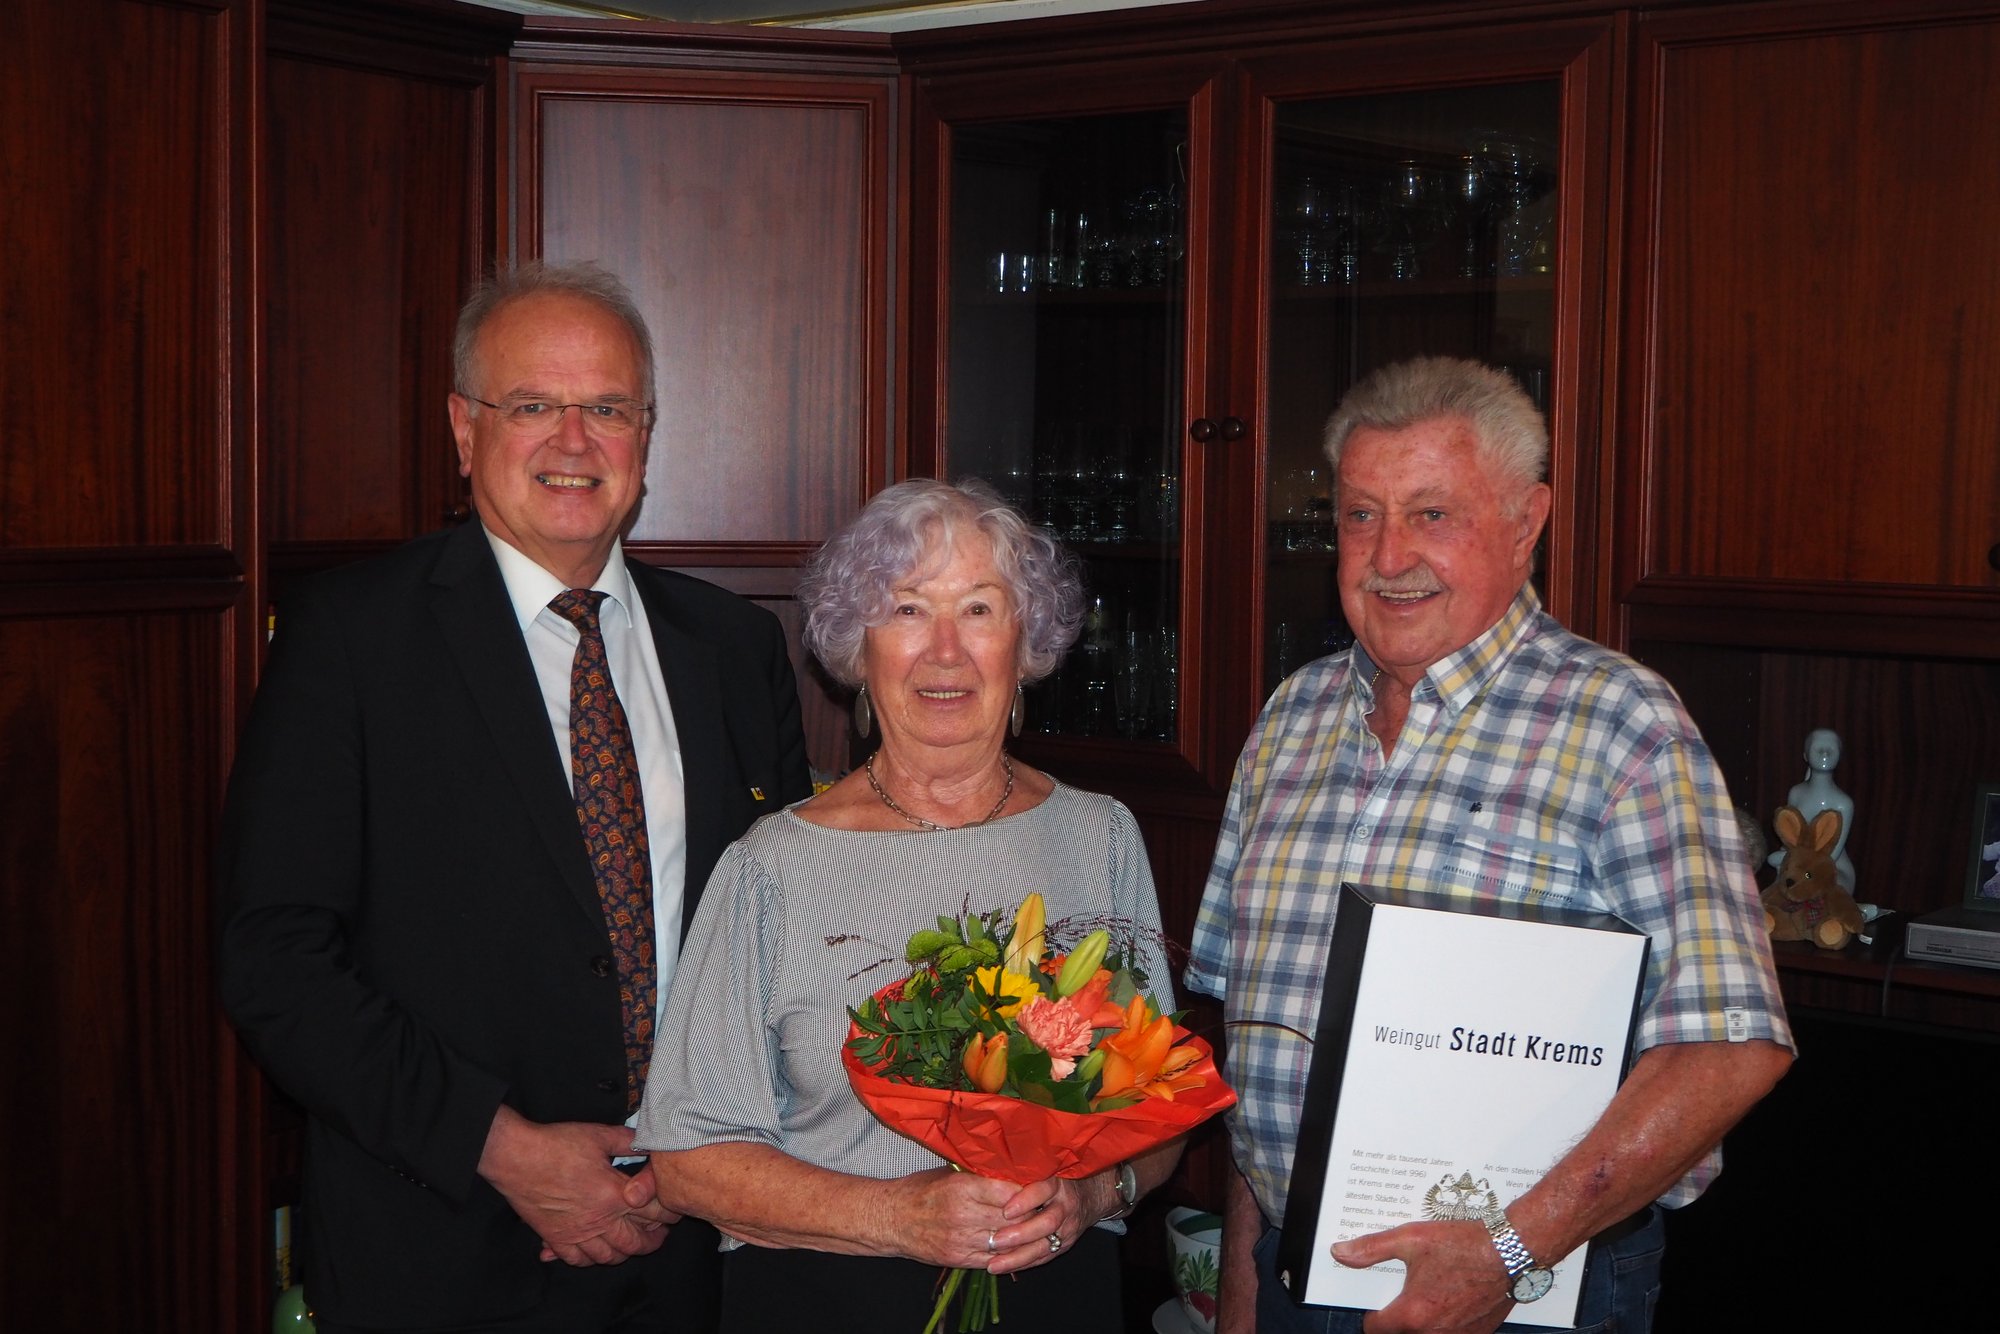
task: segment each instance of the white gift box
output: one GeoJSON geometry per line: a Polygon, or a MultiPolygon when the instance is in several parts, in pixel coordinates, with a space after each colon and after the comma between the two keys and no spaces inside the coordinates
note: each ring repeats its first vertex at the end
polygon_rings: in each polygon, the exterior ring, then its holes
{"type": "MultiPolygon", "coordinates": [[[[1387,891],[1342,885],[1277,1264],[1294,1299],[1310,1305],[1379,1310],[1399,1295],[1404,1277],[1400,1261],[1351,1270],[1329,1256],[1334,1243],[1429,1217],[1478,1219],[1522,1195],[1596,1123],[1625,1073],[1648,945],[1648,936],[1613,915],[1537,905],[1465,903],[1418,891],[1387,891]]],[[[1555,1286],[1541,1300],[1512,1308],[1510,1323],[1573,1328],[1587,1246],[1555,1262],[1555,1286]]]]}

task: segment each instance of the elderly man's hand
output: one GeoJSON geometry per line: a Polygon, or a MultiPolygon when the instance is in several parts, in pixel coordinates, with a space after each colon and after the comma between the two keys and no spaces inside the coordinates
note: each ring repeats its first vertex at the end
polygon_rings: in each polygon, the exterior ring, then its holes
{"type": "Polygon", "coordinates": [[[544,1242],[542,1257],[575,1265],[612,1264],[659,1249],[677,1216],[658,1201],[650,1173],[628,1177],[612,1166],[611,1159],[631,1152],[631,1129],[590,1123],[534,1123],[503,1106],[494,1119],[478,1169],[544,1242]]]}
{"type": "Polygon", "coordinates": [[[1335,1245],[1331,1254],[1341,1264],[1360,1269],[1392,1259],[1400,1259],[1407,1268],[1402,1291],[1390,1305],[1364,1318],[1367,1334],[1398,1334],[1423,1330],[1429,1334],[1489,1334],[1501,1324],[1512,1305],[1504,1269],[1485,1226],[1477,1222],[1423,1222],[1407,1224],[1335,1245]]]}

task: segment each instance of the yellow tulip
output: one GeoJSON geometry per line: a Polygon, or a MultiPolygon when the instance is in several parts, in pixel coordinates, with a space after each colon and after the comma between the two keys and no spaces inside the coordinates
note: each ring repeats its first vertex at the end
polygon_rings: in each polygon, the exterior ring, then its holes
{"type": "Polygon", "coordinates": [[[1007,1074],[1007,1036],[1003,1033],[985,1037],[975,1035],[968,1041],[962,1056],[962,1064],[967,1077],[978,1090],[985,1093],[997,1093],[1005,1082],[1007,1074]]]}

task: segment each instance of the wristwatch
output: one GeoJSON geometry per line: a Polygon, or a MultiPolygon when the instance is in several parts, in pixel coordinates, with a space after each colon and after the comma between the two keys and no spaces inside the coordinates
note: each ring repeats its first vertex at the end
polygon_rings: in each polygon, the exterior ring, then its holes
{"type": "Polygon", "coordinates": [[[1116,1169],[1115,1190],[1120,1203],[1118,1208],[1099,1221],[1121,1219],[1132,1213],[1138,1201],[1139,1191],[1136,1172],[1129,1160],[1120,1163],[1116,1169]]]}
{"type": "Polygon", "coordinates": [[[1507,1272],[1512,1300],[1518,1303],[1532,1302],[1546,1295],[1554,1284],[1554,1274],[1552,1269],[1539,1265],[1524,1244],[1502,1209],[1496,1207],[1485,1214],[1484,1221],[1493,1244],[1507,1272]]]}

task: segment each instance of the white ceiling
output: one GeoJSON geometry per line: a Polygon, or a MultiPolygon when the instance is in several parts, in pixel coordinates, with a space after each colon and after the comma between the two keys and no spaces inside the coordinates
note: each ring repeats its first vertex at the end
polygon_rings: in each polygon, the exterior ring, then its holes
{"type": "Polygon", "coordinates": [[[524,13],[576,17],[650,18],[689,22],[750,23],[872,31],[893,31],[1041,17],[1169,3],[1185,3],[1189,0],[573,0],[469,0],[477,4],[524,13]]]}

